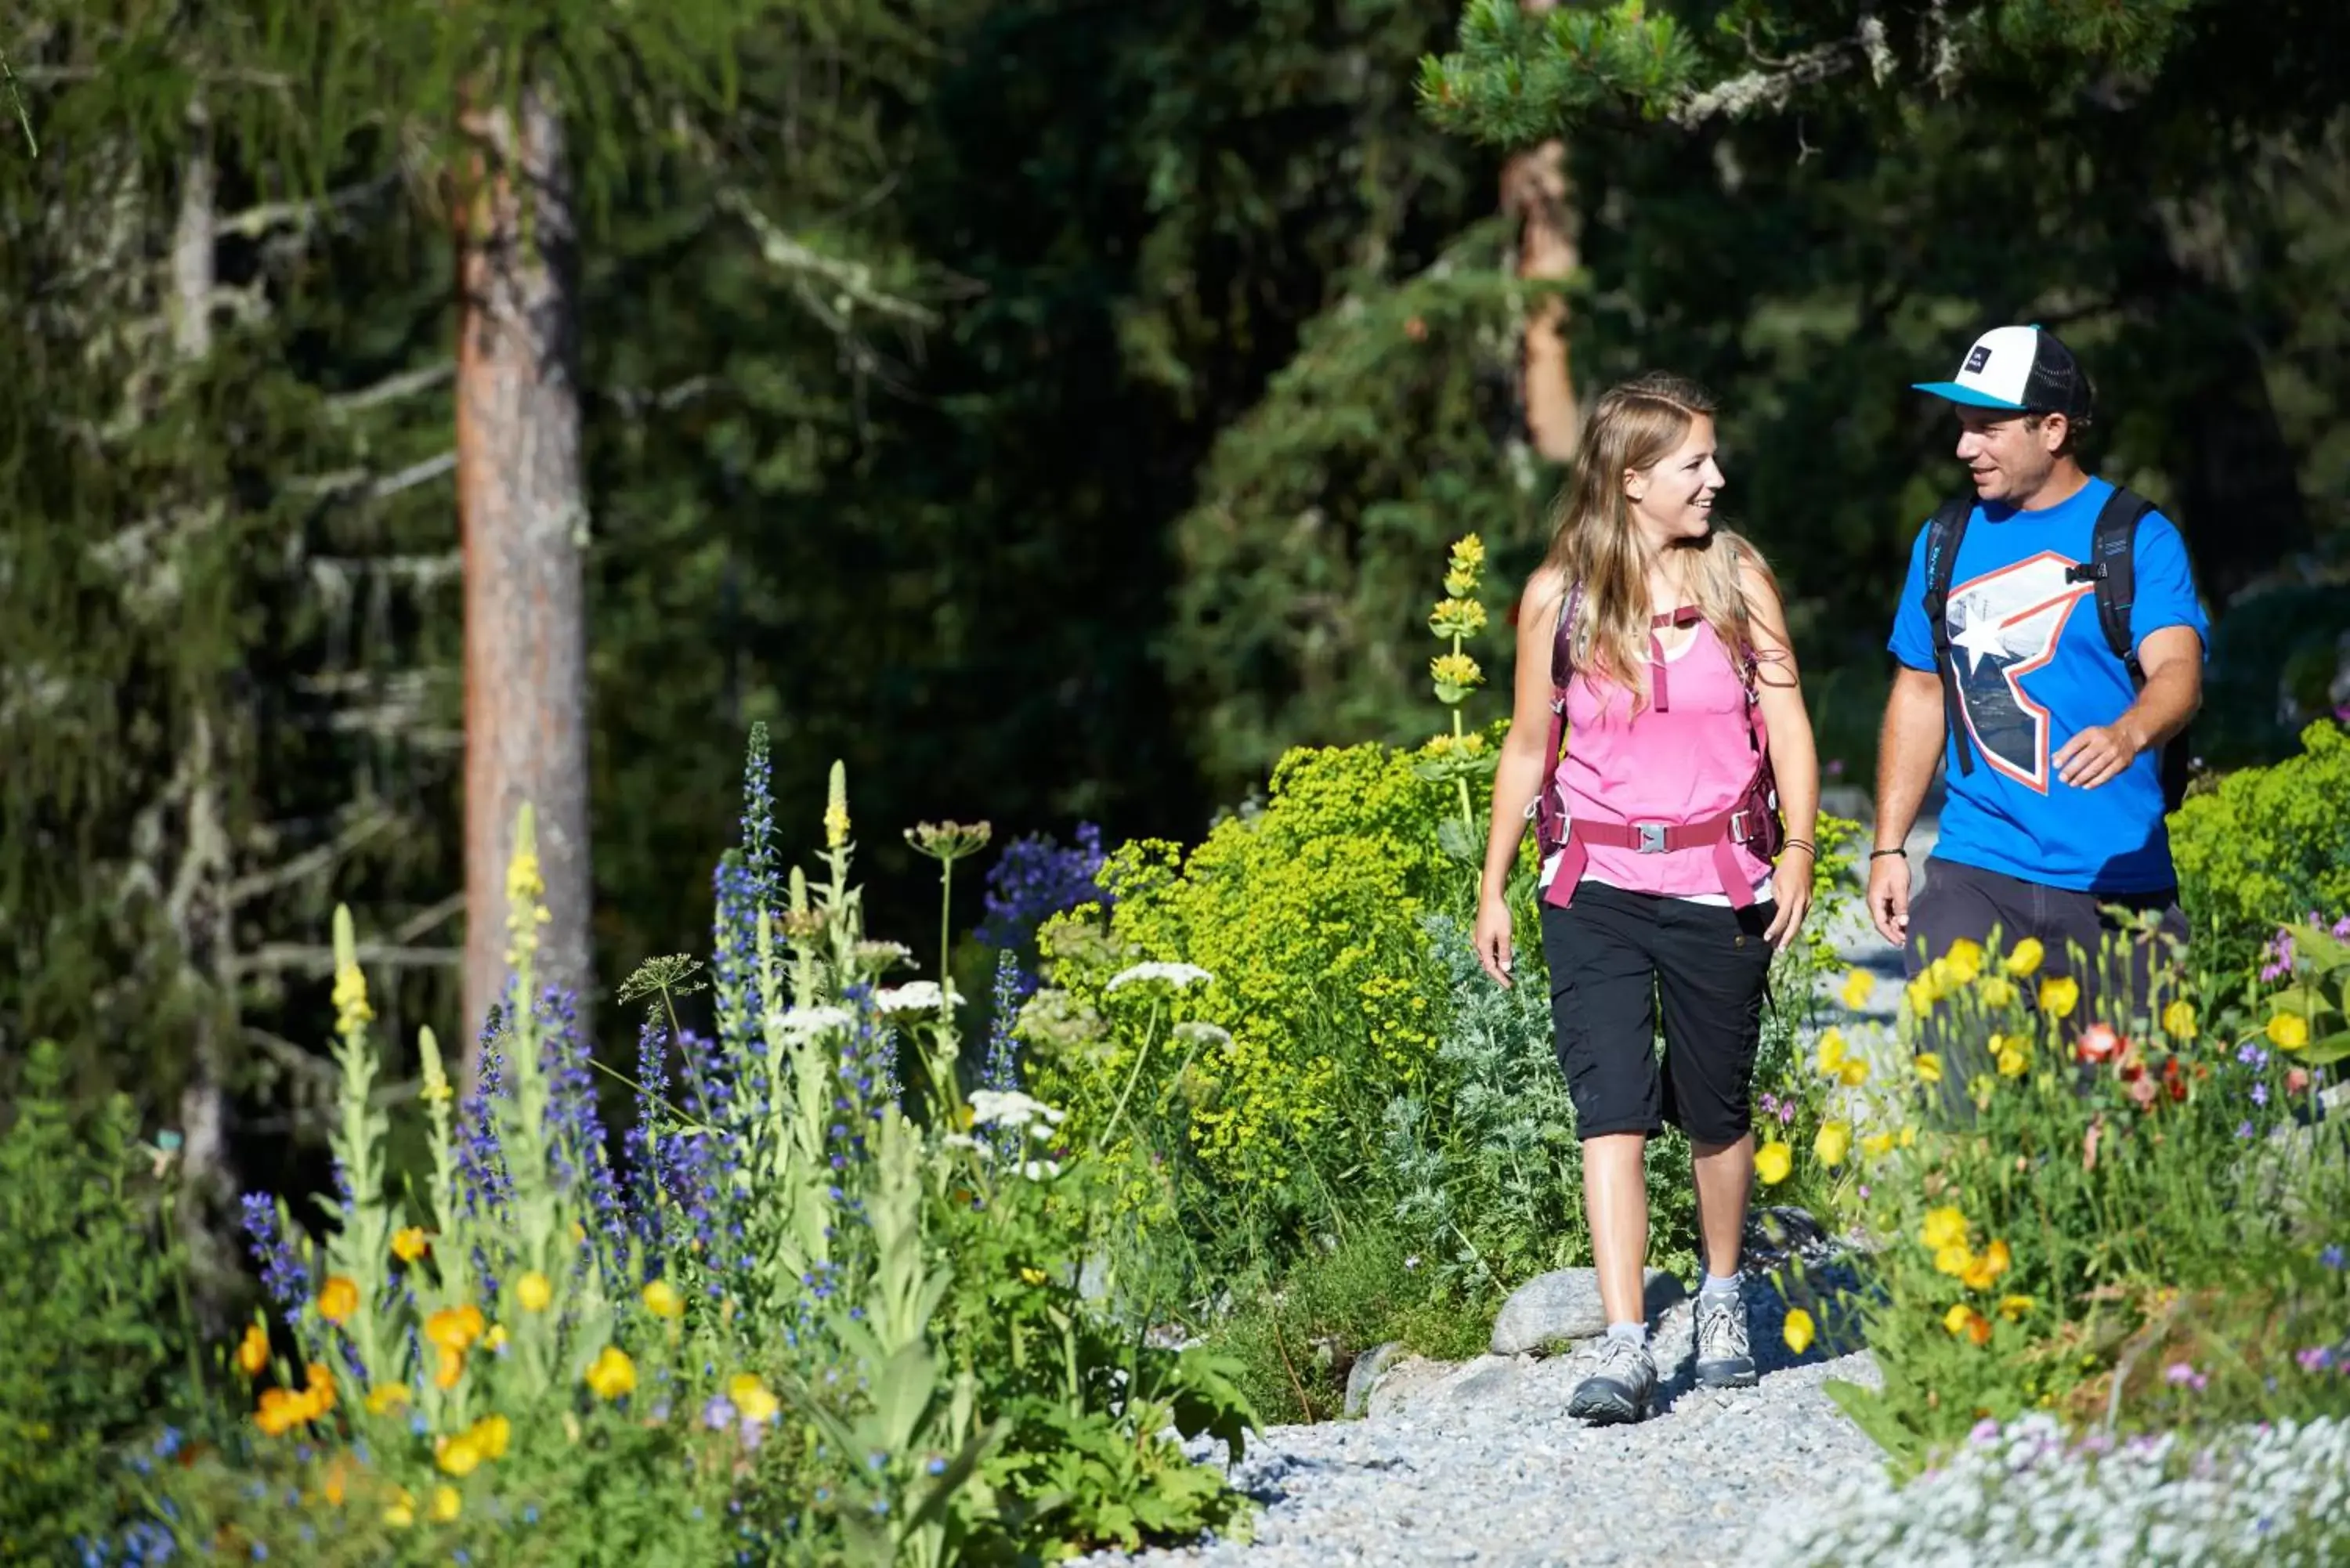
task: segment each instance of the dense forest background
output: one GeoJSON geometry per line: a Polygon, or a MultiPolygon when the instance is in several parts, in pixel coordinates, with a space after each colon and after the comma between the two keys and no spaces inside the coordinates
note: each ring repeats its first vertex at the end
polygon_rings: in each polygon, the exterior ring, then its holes
{"type": "MultiPolygon", "coordinates": [[[[2338,0],[2252,6],[2147,0],[2144,56],[2067,53],[2031,29],[2079,5],[1708,1],[1669,6],[1735,88],[1659,106],[1633,83],[1560,125],[1446,127],[1422,100],[1422,60],[1470,41],[1458,0],[695,0],[626,36],[585,0],[500,0],[477,56],[430,5],[333,25],[296,7],[11,2],[0,17],[15,91],[0,164],[0,284],[15,329],[0,407],[0,1080],[41,1035],[70,1042],[86,1085],[125,1085],[220,1183],[270,1187],[312,1148],[326,1104],[327,914],[353,905],[391,1041],[429,1022],[456,1036],[466,922],[463,512],[484,513],[463,393],[482,149],[516,126],[560,129],[573,174],[555,245],[576,403],[576,546],[586,625],[578,781],[592,868],[592,971],[605,990],[647,956],[702,946],[713,861],[735,831],[745,730],[768,725],[789,853],[817,842],[826,769],[845,758],[878,927],[921,942],[935,895],[898,830],[925,817],[1193,840],[1292,744],[1410,737],[1430,728],[1424,621],[1450,539],[1477,531],[1494,554],[1493,612],[1541,551],[1578,399],[1650,365],[1695,374],[1721,396],[1729,513],[1773,559],[1789,591],[1826,757],[1866,778],[1893,590],[1918,521],[1960,482],[1947,411],[1912,393],[1988,325],[2033,318],[2063,330],[2104,389],[2092,460],[2182,523],[2220,627],[2201,747],[2214,768],[2275,755],[2306,720],[2350,702],[2350,119],[2340,86],[2350,27],[2338,0]]],[[[1625,23],[1638,8],[1524,5],[1625,23]]],[[[1517,11],[1478,0],[1471,23],[1507,27],[1517,11]]]]}

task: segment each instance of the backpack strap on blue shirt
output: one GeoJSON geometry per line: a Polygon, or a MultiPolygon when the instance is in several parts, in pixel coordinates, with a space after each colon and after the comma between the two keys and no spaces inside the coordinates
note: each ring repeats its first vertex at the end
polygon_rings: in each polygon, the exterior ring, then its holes
{"type": "Polygon", "coordinates": [[[1974,507],[1970,497],[1958,497],[1945,503],[1929,520],[1926,544],[1923,606],[1932,635],[1936,669],[1943,691],[1946,726],[1962,775],[1970,775],[1974,769],[1973,749],[1960,693],[1946,612],[1959,550],[1974,507]]]}
{"type": "MultiPolygon", "coordinates": [[[[2147,678],[2137,656],[2133,631],[2135,592],[2135,541],[2139,524],[2154,508],[2150,501],[2117,484],[2102,507],[2093,529],[2089,562],[2067,569],[2067,582],[2092,581],[2101,630],[2110,650],[2123,662],[2135,689],[2143,689],[2147,678]]],[[[2158,761],[2166,811],[2175,811],[2184,797],[2191,766],[2191,743],[2184,731],[2166,744],[2158,761]]]]}

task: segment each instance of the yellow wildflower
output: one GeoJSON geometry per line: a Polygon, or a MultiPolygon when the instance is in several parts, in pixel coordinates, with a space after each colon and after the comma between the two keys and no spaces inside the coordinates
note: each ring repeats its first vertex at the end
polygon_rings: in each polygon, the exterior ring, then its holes
{"type": "Polygon", "coordinates": [[[438,1348],[438,1359],[432,1380],[435,1387],[444,1391],[453,1388],[463,1377],[466,1358],[462,1351],[442,1346],[438,1348]]]}
{"type": "Polygon", "coordinates": [[[584,1375],[584,1380],[596,1395],[607,1400],[618,1399],[633,1390],[636,1385],[636,1374],[633,1361],[617,1346],[608,1345],[599,1352],[584,1375]]]}
{"type": "Polygon", "coordinates": [[[366,1409],[372,1415],[381,1416],[394,1409],[406,1407],[411,1400],[411,1389],[403,1383],[389,1383],[378,1386],[369,1390],[365,1399],[366,1409]]]}
{"type": "Polygon", "coordinates": [[[552,1285],[546,1276],[535,1270],[525,1272],[515,1282],[516,1303],[526,1312],[536,1313],[546,1311],[552,1300],[552,1285]]]}
{"type": "Polygon", "coordinates": [[[1998,1304],[1998,1311],[2011,1322],[2016,1321],[2033,1310],[2036,1304],[2033,1297],[2023,1294],[2011,1293],[2002,1297],[1998,1304]]]}
{"type": "Polygon", "coordinates": [[[456,1307],[441,1309],[429,1315],[423,1326],[424,1336],[429,1342],[445,1350],[463,1353],[482,1336],[487,1325],[479,1308],[469,1303],[456,1307]]]}
{"type": "Polygon", "coordinates": [[[482,1463],[483,1454],[469,1434],[442,1439],[438,1446],[435,1463],[444,1473],[460,1478],[470,1474],[482,1463]]]}
{"type": "Polygon", "coordinates": [[[1949,1245],[1964,1243],[1969,1227],[1963,1212],[1954,1206],[1944,1206],[1929,1210],[1924,1218],[1920,1231],[1920,1242],[1929,1250],[1938,1251],[1949,1245]]]}
{"type": "Polygon", "coordinates": [[[340,1324],[347,1321],[358,1309],[360,1299],[358,1285],[348,1277],[338,1274],[328,1278],[317,1295],[317,1305],[320,1315],[330,1323],[340,1324]]]}
{"type": "Polygon", "coordinates": [[[1485,552],[1480,535],[1472,533],[1462,536],[1451,546],[1450,555],[1451,564],[1455,570],[1472,572],[1481,567],[1485,559],[1485,552]]]}
{"type": "Polygon", "coordinates": [[[2041,1010],[2058,1020],[2068,1017],[2077,1006],[2080,992],[2078,981],[2070,976],[2054,976],[2043,980],[2039,989],[2038,999],[2041,1010]]]}
{"type": "Polygon", "coordinates": [[[1866,1061],[1856,1055],[1850,1055],[1845,1060],[1838,1073],[1838,1080],[1846,1087],[1857,1087],[1866,1083],[1870,1074],[1870,1068],[1866,1061]]]}
{"type": "Polygon", "coordinates": [[[1881,1158],[1891,1152],[1895,1146],[1896,1140],[1893,1135],[1888,1133],[1877,1133],[1865,1137],[1862,1141],[1863,1151],[1871,1158],[1881,1158]]]}
{"type": "Polygon", "coordinates": [[[395,1231],[390,1241],[390,1250],[395,1257],[405,1262],[412,1263],[425,1255],[429,1248],[427,1234],[421,1228],[411,1226],[395,1231]]]}
{"type": "Polygon", "coordinates": [[[781,1402],[755,1374],[741,1373],[730,1379],[727,1390],[728,1398],[743,1418],[757,1423],[764,1423],[773,1419],[779,1413],[781,1402]]]}
{"type": "Polygon", "coordinates": [[[846,804],[842,801],[828,804],[824,814],[823,822],[827,848],[836,850],[847,845],[851,825],[846,804]]]}
{"type": "Polygon", "coordinates": [[[483,1348],[491,1351],[498,1350],[508,1345],[508,1333],[504,1324],[493,1324],[488,1326],[480,1342],[483,1348]]]}
{"type": "Polygon", "coordinates": [[[1020,1276],[1025,1283],[1033,1287],[1044,1285],[1048,1278],[1045,1272],[1032,1266],[1024,1266],[1020,1269],[1020,1276]]]}
{"type": "Polygon", "coordinates": [[[1973,1265],[1975,1261],[1971,1250],[1962,1242],[1951,1242],[1937,1249],[1933,1264],[1939,1272],[1956,1278],[1963,1277],[1973,1265]]]}
{"type": "Polygon", "coordinates": [[[2168,1004],[2161,1016],[2161,1025],[2165,1032],[2182,1041],[2192,1039],[2197,1032],[2197,1014],[2193,1004],[2184,999],[2178,999],[2168,1004]]]}
{"type": "Polygon", "coordinates": [[[235,1353],[236,1365],[248,1377],[259,1376],[266,1367],[269,1360],[269,1341],[266,1334],[257,1324],[247,1326],[235,1353]]]}
{"type": "Polygon", "coordinates": [[[511,1423],[506,1416],[492,1413],[477,1419],[467,1435],[484,1460],[496,1460],[504,1458],[510,1445],[511,1423]]]}
{"type": "Polygon", "coordinates": [[[1865,1006],[1873,993],[1876,983],[1875,977],[1867,971],[1856,969],[1848,971],[1841,989],[1841,998],[1847,1010],[1856,1011],[1865,1006]]]}
{"type": "Polygon", "coordinates": [[[347,907],[338,905],[331,922],[331,941],[335,968],[331,1001],[337,1012],[337,1033],[348,1036],[358,1034],[374,1016],[369,1003],[366,981],[356,958],[356,943],[352,920],[347,907]]]}
{"type": "Polygon", "coordinates": [[[1929,1012],[1940,999],[1941,993],[1934,977],[1929,971],[1908,982],[1905,992],[1909,1008],[1913,1013],[1921,1015],[1929,1012]]]}
{"type": "Polygon", "coordinates": [[[2018,993],[2013,982],[2002,975],[1994,974],[1982,980],[1977,989],[1985,1006],[1996,1009],[2003,1009],[2011,1006],[2017,1001],[2018,993]]]}
{"type": "Polygon", "coordinates": [[[1898,1138],[1899,1146],[1905,1149],[1914,1146],[1916,1139],[1916,1132],[1914,1127],[1905,1125],[1899,1131],[1898,1138]]]}
{"type": "Polygon", "coordinates": [[[2307,1021],[2298,1014],[2280,1012],[2272,1016],[2264,1029],[2265,1036],[2280,1050],[2290,1052],[2303,1049],[2310,1040],[2307,1021]]]}
{"type": "Polygon", "coordinates": [[[2044,946],[2039,939],[2027,937],[2010,950],[2002,963],[2008,974],[2020,978],[2027,977],[2038,970],[2044,959],[2044,946]]]}
{"type": "Polygon", "coordinates": [[[1948,965],[1946,972],[1951,980],[1960,984],[1971,983],[1981,973],[1984,957],[1982,947],[1971,939],[1957,939],[1940,961],[1948,965]]]}
{"type": "Polygon", "coordinates": [[[1848,1155],[1851,1140],[1849,1125],[1840,1119],[1822,1123],[1815,1138],[1814,1154],[1823,1166],[1833,1169],[1841,1165],[1848,1155]]]}
{"type": "Polygon", "coordinates": [[[1987,1342],[1990,1336],[1990,1324],[1970,1305],[1961,1303],[1953,1305],[1946,1314],[1942,1321],[1945,1327],[1952,1335],[1968,1337],[1979,1345],[1987,1342]]]}
{"type": "Polygon", "coordinates": [[[2028,1068],[2029,1059],[2025,1052],[2025,1037],[1994,1034],[1991,1038],[1990,1044],[1993,1051],[1998,1072],[2003,1076],[2012,1078],[2022,1075],[2028,1068]]]}
{"type": "Polygon", "coordinates": [[[656,1315],[666,1319],[675,1319],[681,1316],[685,1305],[683,1298],[674,1286],[663,1279],[656,1279],[644,1285],[641,1294],[646,1308],[656,1315]]]}
{"type": "Polygon", "coordinates": [[[413,1496],[404,1489],[396,1491],[392,1501],[386,1505],[382,1514],[382,1521],[390,1528],[406,1529],[414,1523],[413,1496]]]}
{"type": "Polygon", "coordinates": [[[1913,1060],[1914,1070],[1920,1079],[1929,1084],[1939,1084],[1943,1078],[1943,1066],[1940,1056],[1937,1053],[1927,1052],[1918,1054],[1913,1060]]]}
{"type": "Polygon", "coordinates": [[[1846,1060],[1847,1053],[1846,1044],[1839,1030],[1831,1027],[1821,1034],[1817,1048],[1817,1069],[1823,1075],[1835,1075],[1846,1060]]]}
{"type": "Polygon", "coordinates": [[[1430,663],[1430,674],[1440,689],[1464,691],[1482,684],[1484,678],[1482,669],[1474,659],[1466,654],[1448,653],[1434,658],[1430,663]]]}
{"type": "Polygon", "coordinates": [[[462,1508],[462,1495],[452,1487],[444,1484],[435,1488],[432,1506],[432,1518],[440,1522],[449,1522],[458,1518],[462,1508]]]}
{"type": "Polygon", "coordinates": [[[1800,1355],[1807,1350],[1814,1339],[1814,1325],[1811,1315],[1804,1308],[1793,1308],[1787,1314],[1784,1320],[1783,1334],[1785,1344],[1792,1352],[1800,1355]]]}
{"type": "Polygon", "coordinates": [[[1787,1178],[1792,1168],[1792,1154],[1788,1145],[1783,1141],[1773,1139],[1756,1149],[1755,1167],[1757,1174],[1765,1185],[1775,1185],[1787,1178]]]}
{"type": "Polygon", "coordinates": [[[1488,622],[1487,611],[1478,600],[1452,595],[1438,602],[1430,612],[1430,629],[1440,637],[1471,637],[1484,629],[1488,622]]]}

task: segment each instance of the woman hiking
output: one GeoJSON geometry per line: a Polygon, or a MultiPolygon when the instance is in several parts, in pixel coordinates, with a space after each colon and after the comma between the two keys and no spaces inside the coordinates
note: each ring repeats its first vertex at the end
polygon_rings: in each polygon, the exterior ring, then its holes
{"type": "Polygon", "coordinates": [[[1696,1303],[1696,1381],[1706,1387],[1751,1386],[1756,1379],[1739,1283],[1742,1241],[1753,1168],[1750,1086],[1772,954],[1794,940],[1810,904],[1818,794],[1817,760],[1774,577],[1751,544],[1714,526],[1712,507],[1725,479],[1716,459],[1712,399],[1686,379],[1653,373],[1609,389],[1593,409],[1549,552],[1519,601],[1513,722],[1498,763],[1474,940],[1481,964],[1502,985],[1510,984],[1513,921],[1503,894],[1530,815],[1542,842],[1541,935],[1552,991],[1555,1046],[1575,1111],[1595,1262],[1609,1325],[1596,1370],[1575,1389],[1569,1413],[1597,1423],[1643,1419],[1659,1386],[1642,1301],[1648,1228],[1644,1147],[1671,1121],[1692,1143],[1704,1273],[1696,1303]],[[1665,1044],[1661,1069],[1653,1043],[1660,1016],[1665,1044]]]}

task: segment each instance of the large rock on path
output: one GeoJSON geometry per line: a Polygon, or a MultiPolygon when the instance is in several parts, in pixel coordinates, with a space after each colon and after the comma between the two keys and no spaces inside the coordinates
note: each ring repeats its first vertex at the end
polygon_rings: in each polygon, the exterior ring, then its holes
{"type": "MultiPolygon", "coordinates": [[[[1538,1275],[1512,1293],[1497,1314],[1490,1340],[1491,1354],[1500,1356],[1553,1353],[1605,1334],[1608,1325],[1594,1268],[1562,1269],[1538,1275]]],[[[1650,1321],[1684,1297],[1687,1290],[1678,1277],[1652,1268],[1645,1272],[1644,1313],[1650,1321]]]]}

